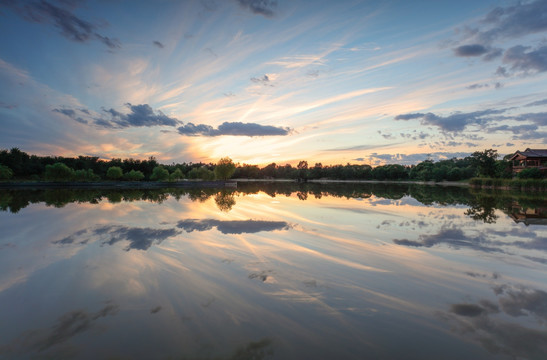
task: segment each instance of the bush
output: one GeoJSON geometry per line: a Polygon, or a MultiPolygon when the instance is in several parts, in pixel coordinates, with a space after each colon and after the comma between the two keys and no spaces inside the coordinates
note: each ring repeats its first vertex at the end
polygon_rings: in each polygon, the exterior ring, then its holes
{"type": "Polygon", "coordinates": [[[537,168],[527,168],[520,171],[516,176],[520,179],[540,179],[543,177],[541,171],[537,168]]]}
{"type": "Polygon", "coordinates": [[[141,171],[137,170],[132,170],[124,174],[124,179],[130,181],[139,181],[143,179],[144,179],[144,175],[141,171]]]}
{"type": "Polygon", "coordinates": [[[76,170],[74,173],[74,180],[79,181],[97,181],[101,178],[98,175],[94,174],[93,170],[91,169],[85,170],[81,169],[83,170],[76,170]]]}
{"type": "Polygon", "coordinates": [[[188,178],[192,179],[213,180],[215,176],[213,171],[209,170],[206,166],[203,166],[199,168],[193,168],[188,174],[188,178]]]}
{"type": "Polygon", "coordinates": [[[184,178],[184,176],[182,172],[179,168],[176,168],[169,176],[169,181],[175,181],[184,178]]]}
{"type": "Polygon", "coordinates": [[[0,165],[0,180],[6,180],[10,179],[13,175],[13,172],[8,166],[0,165]]]}
{"type": "Polygon", "coordinates": [[[122,178],[123,174],[123,170],[120,167],[116,166],[111,166],[113,167],[109,167],[107,171],[106,176],[108,179],[115,180],[122,178]]]}
{"type": "Polygon", "coordinates": [[[167,169],[166,169],[162,166],[158,166],[154,168],[152,174],[150,178],[151,180],[164,181],[168,179],[169,177],[169,173],[167,169]]]}
{"type": "Polygon", "coordinates": [[[74,170],[70,168],[66,165],[62,163],[58,162],[51,165],[46,165],[45,172],[45,179],[52,181],[69,181],[73,179],[74,175],[74,170]]]}

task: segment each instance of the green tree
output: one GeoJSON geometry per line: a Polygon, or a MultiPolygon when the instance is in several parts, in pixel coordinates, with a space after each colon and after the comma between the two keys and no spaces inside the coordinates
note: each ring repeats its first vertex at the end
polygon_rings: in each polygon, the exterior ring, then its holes
{"type": "Polygon", "coordinates": [[[62,163],[57,162],[52,165],[46,165],[45,172],[45,176],[46,180],[57,181],[69,181],[73,179],[74,175],[74,170],[62,163]]]}
{"type": "Polygon", "coordinates": [[[169,176],[169,181],[175,181],[184,178],[184,174],[182,172],[179,168],[176,168],[169,176]]]}
{"type": "Polygon", "coordinates": [[[225,157],[220,159],[214,169],[214,175],[216,179],[225,180],[229,179],[234,173],[236,169],[235,165],[229,157],[225,157]]]}
{"type": "Polygon", "coordinates": [[[130,171],[124,174],[124,179],[128,180],[129,181],[139,181],[143,179],[144,179],[144,175],[141,171],[137,170],[130,170],[130,171]]]}
{"type": "Polygon", "coordinates": [[[100,177],[94,173],[92,169],[88,169],[86,170],[82,169],[80,170],[76,170],[74,173],[74,180],[79,181],[96,181],[100,179],[100,177]]]}
{"type": "Polygon", "coordinates": [[[203,166],[198,169],[198,178],[204,180],[214,180],[215,176],[213,171],[209,170],[206,166],[203,166]]]}
{"type": "Polygon", "coordinates": [[[474,152],[471,156],[472,163],[476,168],[480,176],[487,177],[496,177],[496,160],[499,156],[497,150],[489,149],[485,149],[487,150],[474,152]]]}
{"type": "Polygon", "coordinates": [[[123,174],[121,167],[116,166],[112,166],[108,168],[106,175],[107,178],[112,180],[116,180],[122,178],[123,174]]]}
{"type": "Polygon", "coordinates": [[[0,180],[7,180],[9,179],[13,176],[13,172],[9,167],[4,165],[0,165],[0,180]]]}
{"type": "Polygon", "coordinates": [[[160,165],[158,166],[157,166],[153,169],[152,174],[150,178],[152,180],[163,181],[168,180],[169,176],[169,171],[162,166],[160,165]]]}

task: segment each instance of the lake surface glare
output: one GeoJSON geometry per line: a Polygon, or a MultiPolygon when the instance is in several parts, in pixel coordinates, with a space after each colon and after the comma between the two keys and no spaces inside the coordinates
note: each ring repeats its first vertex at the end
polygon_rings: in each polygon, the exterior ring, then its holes
{"type": "Polygon", "coordinates": [[[0,190],[0,359],[547,359],[547,200],[540,197],[474,193],[465,188],[379,185],[244,184],[237,189],[87,190],[0,190]]]}

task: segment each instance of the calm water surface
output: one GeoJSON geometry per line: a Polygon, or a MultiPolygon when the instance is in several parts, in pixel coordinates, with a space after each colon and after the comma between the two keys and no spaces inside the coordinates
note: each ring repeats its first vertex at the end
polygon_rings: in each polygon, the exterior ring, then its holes
{"type": "Polygon", "coordinates": [[[547,349],[547,200],[496,194],[470,194],[467,189],[408,186],[308,186],[247,184],[237,190],[81,191],[70,190],[0,191],[0,359],[433,359],[546,359],[547,349]]]}

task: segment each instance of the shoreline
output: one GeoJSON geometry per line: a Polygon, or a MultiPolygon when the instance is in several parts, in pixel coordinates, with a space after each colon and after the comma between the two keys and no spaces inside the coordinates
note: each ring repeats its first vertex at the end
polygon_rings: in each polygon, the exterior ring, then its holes
{"type": "Polygon", "coordinates": [[[111,182],[106,181],[92,182],[38,182],[26,181],[24,182],[0,182],[0,189],[12,189],[16,188],[33,189],[47,188],[60,189],[65,188],[88,189],[147,189],[170,188],[221,188],[230,186],[230,181],[183,181],[171,182],[135,181],[133,182],[129,181],[111,182]]]}
{"type": "Polygon", "coordinates": [[[541,189],[530,188],[522,189],[515,189],[506,184],[501,186],[485,185],[476,185],[469,182],[464,182],[444,181],[440,182],[430,181],[413,181],[403,180],[399,181],[391,180],[348,180],[316,179],[300,182],[296,179],[260,179],[238,178],[225,181],[220,180],[214,181],[203,181],[187,180],[172,182],[142,181],[109,181],[87,182],[50,182],[32,181],[10,182],[0,182],[0,189],[121,189],[150,189],[173,188],[237,188],[237,183],[287,183],[304,184],[308,183],[315,184],[396,184],[430,186],[459,187],[461,188],[466,187],[470,189],[496,190],[511,191],[523,191],[536,193],[545,191],[541,189]]]}
{"type": "Polygon", "coordinates": [[[299,182],[295,179],[253,179],[240,178],[224,181],[186,181],[166,182],[144,181],[127,181],[111,182],[107,181],[89,182],[47,182],[33,181],[11,182],[0,182],[0,189],[19,188],[68,188],[91,189],[95,188],[108,189],[134,189],[179,188],[212,188],[237,187],[237,183],[250,183],[254,182],[259,183],[290,183],[341,184],[411,184],[431,186],[449,186],[470,187],[470,184],[466,182],[437,182],[431,181],[427,182],[423,181],[365,180],[343,180],[319,179],[309,180],[305,182],[299,182]]]}

